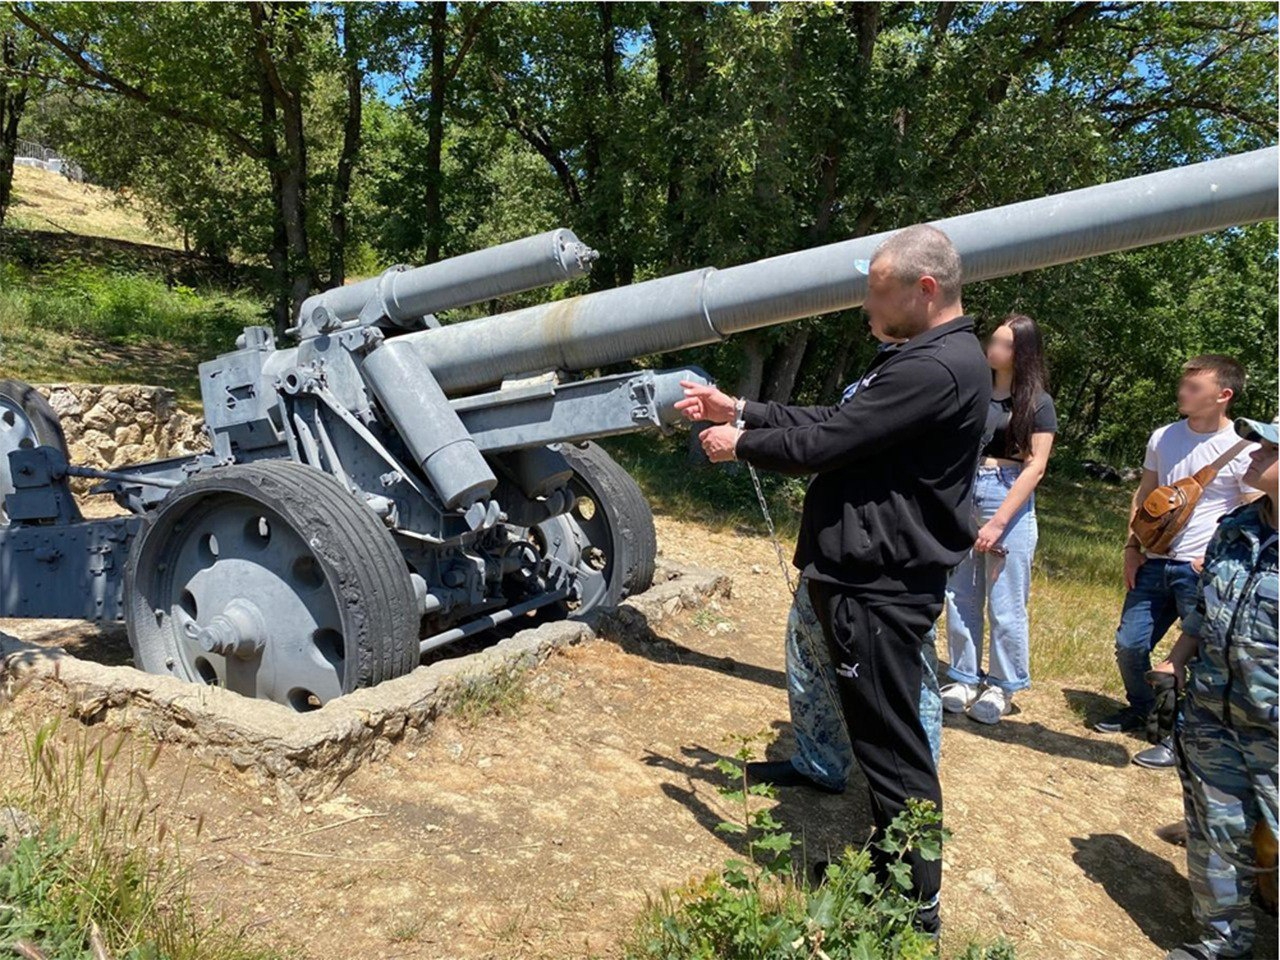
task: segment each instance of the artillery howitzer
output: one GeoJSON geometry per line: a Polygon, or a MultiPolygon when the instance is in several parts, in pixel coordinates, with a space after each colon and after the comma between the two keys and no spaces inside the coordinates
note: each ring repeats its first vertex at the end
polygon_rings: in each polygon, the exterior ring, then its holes
{"type": "MultiPolygon", "coordinates": [[[[424,653],[531,613],[578,618],[650,585],[656,549],[652,517],[636,483],[592,439],[644,429],[673,429],[681,380],[706,380],[699,370],[640,371],[577,381],[567,376],[648,355],[710,343],[735,333],[856,306],[865,299],[866,262],[885,235],[865,237],[721,270],[703,269],[443,327],[433,314],[582,276],[596,255],[564,229],[416,268],[393,267],[379,277],[312,296],[300,308],[293,347],[280,347],[267,327],[247,327],[233,350],[199,366],[210,453],[102,471],[68,464],[58,418],[34,390],[13,380],[0,385],[0,616],[125,620],[137,667],[306,709],[412,670],[424,653]],[[69,477],[90,477],[130,513],[119,517],[83,520],[68,487],[69,477]]],[[[1277,155],[1270,149],[939,221],[961,253],[967,283],[1277,217],[1277,155]]]]}

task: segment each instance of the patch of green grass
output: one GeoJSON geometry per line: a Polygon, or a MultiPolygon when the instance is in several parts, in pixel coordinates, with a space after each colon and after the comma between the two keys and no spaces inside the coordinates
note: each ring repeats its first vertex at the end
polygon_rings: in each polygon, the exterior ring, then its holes
{"type": "MultiPolygon", "coordinates": [[[[655,512],[719,529],[738,528],[745,532],[765,534],[767,530],[748,468],[740,463],[717,465],[690,459],[687,432],[680,431],[669,437],[647,433],[641,433],[607,439],[601,444],[639,483],[655,512]]],[[[798,530],[800,511],[807,486],[807,480],[760,471],[758,475],[769,509],[780,535],[793,538],[798,530]]]]}
{"type": "Polygon", "coordinates": [[[151,274],[114,271],[69,260],[50,272],[32,272],[10,263],[0,265],[0,375],[33,381],[140,382],[170,387],[183,401],[194,402],[199,398],[197,363],[234,348],[234,342],[244,326],[266,322],[264,304],[253,296],[168,284],[151,274]]]}
{"type": "MultiPolygon", "coordinates": [[[[140,750],[122,734],[93,736],[85,729],[62,738],[55,720],[32,731],[27,738],[26,781],[7,783],[2,803],[22,808],[42,826],[39,833],[20,840],[8,861],[0,865],[0,954],[70,960],[106,955],[119,960],[283,960],[288,954],[259,946],[239,930],[197,908],[189,888],[189,875],[179,864],[178,840],[153,801],[148,781],[160,749],[140,750]]],[[[203,825],[201,817],[194,827],[197,837],[203,825]]]]}
{"type": "Polygon", "coordinates": [[[517,666],[490,674],[466,675],[455,681],[455,689],[449,702],[448,713],[455,718],[464,726],[475,726],[487,718],[511,715],[520,709],[529,699],[529,672],[517,666]]]}

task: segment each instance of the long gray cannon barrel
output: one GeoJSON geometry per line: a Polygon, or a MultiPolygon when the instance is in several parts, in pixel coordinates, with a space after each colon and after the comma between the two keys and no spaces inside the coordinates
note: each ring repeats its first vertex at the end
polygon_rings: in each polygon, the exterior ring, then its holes
{"type": "Polygon", "coordinates": [[[569,230],[562,228],[415,268],[394,266],[379,276],[318,294],[304,300],[298,316],[304,326],[318,308],[327,308],[340,322],[356,319],[367,309],[394,322],[410,321],[435,312],[516,293],[584,276],[597,255],[569,230]]]}
{"type": "MultiPolygon", "coordinates": [[[[866,296],[866,262],[891,231],[719,270],[702,269],[418,333],[406,334],[445,392],[455,394],[491,385],[516,375],[554,370],[586,370],[640,356],[705,344],[731,334],[860,305],[866,296]]],[[[951,237],[960,253],[966,282],[985,280],[1277,217],[1280,153],[1275,147],[934,222],[951,237]]]]}

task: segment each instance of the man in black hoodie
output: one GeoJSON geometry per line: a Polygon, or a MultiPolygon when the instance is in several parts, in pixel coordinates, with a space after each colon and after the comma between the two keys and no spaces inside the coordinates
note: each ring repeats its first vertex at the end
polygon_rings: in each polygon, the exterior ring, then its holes
{"type": "MultiPolygon", "coordinates": [[[[736,422],[703,430],[702,444],[712,462],[739,459],[781,473],[815,475],[807,491],[794,563],[801,570],[836,666],[841,701],[855,756],[868,780],[877,841],[910,797],[932,801],[941,810],[941,786],[919,713],[922,641],[942,610],[947,574],[974,544],[975,536],[968,503],[991,390],[991,374],[971,319],[962,314],[960,259],[949,239],[938,229],[919,225],[897,232],[882,244],[870,262],[865,309],[876,332],[905,343],[876,357],[849,402],[832,407],[798,407],[734,400],[711,388],[687,389],[705,419],[736,422]]],[[[941,862],[924,860],[914,852],[906,857],[912,868],[913,894],[923,905],[916,922],[925,932],[937,932],[941,862]]],[[[888,863],[873,845],[882,874],[888,863]]]]}

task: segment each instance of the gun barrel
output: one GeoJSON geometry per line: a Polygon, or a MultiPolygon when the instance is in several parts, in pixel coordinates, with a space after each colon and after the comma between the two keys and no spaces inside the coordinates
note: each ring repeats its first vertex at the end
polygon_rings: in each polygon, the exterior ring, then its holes
{"type": "Polygon", "coordinates": [[[419,267],[394,266],[379,276],[310,296],[299,309],[299,323],[305,325],[317,309],[326,308],[340,321],[355,320],[367,309],[396,323],[406,323],[438,311],[480,302],[580,277],[588,273],[596,254],[567,229],[561,228],[419,267]]]}
{"type": "MultiPolygon", "coordinates": [[[[637,357],[710,343],[732,334],[861,305],[866,295],[866,263],[890,231],[719,270],[706,268],[408,335],[446,394],[457,394],[497,384],[507,377],[555,370],[585,370],[637,357]]],[[[960,251],[966,283],[980,281],[1276,218],[1280,151],[1275,147],[936,221],[960,251]]]]}

